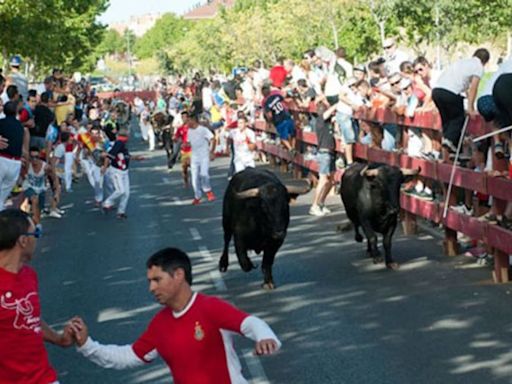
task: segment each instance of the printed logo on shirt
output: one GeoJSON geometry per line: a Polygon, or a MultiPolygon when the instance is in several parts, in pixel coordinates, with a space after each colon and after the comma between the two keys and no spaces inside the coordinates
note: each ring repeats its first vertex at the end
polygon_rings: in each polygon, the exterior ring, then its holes
{"type": "Polygon", "coordinates": [[[202,341],[204,338],[205,334],[199,322],[196,322],[195,327],[194,334],[194,338],[198,341],[202,341]]]}
{"type": "Polygon", "coordinates": [[[40,317],[33,315],[34,311],[35,301],[37,297],[37,292],[32,292],[22,299],[12,299],[12,292],[6,292],[4,295],[0,296],[0,307],[1,307],[7,310],[12,310],[16,311],[16,316],[13,325],[14,328],[20,330],[25,329],[32,330],[36,333],[41,333],[40,317]]]}

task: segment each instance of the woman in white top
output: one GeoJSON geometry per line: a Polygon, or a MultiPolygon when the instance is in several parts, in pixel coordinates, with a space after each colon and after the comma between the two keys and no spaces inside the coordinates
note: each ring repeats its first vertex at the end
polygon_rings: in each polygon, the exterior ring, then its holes
{"type": "Polygon", "coordinates": [[[441,115],[443,136],[442,144],[450,152],[454,153],[457,149],[465,119],[464,100],[462,93],[466,92],[468,99],[468,114],[472,117],[476,115],[475,107],[474,105],[480,80],[484,71],[484,67],[490,58],[489,50],[482,48],[475,50],[473,57],[457,61],[444,70],[432,92],[432,98],[441,115]]]}

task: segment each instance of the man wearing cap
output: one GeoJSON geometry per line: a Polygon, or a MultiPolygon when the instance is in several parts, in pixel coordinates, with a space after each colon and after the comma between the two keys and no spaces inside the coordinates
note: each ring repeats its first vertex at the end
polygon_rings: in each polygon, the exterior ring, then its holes
{"type": "Polygon", "coordinates": [[[16,55],[11,58],[10,63],[10,68],[11,72],[7,79],[8,84],[12,84],[17,86],[19,93],[23,99],[23,101],[27,101],[28,95],[28,82],[25,76],[20,72],[20,68],[22,60],[21,60],[20,56],[16,55]]]}
{"type": "Polygon", "coordinates": [[[404,52],[398,49],[394,38],[388,38],[384,40],[383,47],[385,55],[385,65],[386,71],[388,75],[395,73],[400,72],[400,64],[405,61],[411,61],[410,57],[404,52]]]}

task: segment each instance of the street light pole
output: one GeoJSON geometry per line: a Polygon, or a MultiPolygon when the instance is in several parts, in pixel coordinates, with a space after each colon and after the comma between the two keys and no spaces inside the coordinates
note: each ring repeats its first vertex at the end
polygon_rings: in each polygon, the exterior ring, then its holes
{"type": "Polygon", "coordinates": [[[128,29],[126,30],[127,44],[127,55],[129,68],[129,79],[131,78],[132,70],[131,56],[130,47],[130,30],[128,29]]]}

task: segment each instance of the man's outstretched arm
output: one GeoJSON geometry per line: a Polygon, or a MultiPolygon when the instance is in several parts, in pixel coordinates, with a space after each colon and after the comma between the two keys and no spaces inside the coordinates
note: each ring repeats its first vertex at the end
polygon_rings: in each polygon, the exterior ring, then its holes
{"type": "Polygon", "coordinates": [[[104,368],[110,368],[119,370],[141,366],[146,362],[153,360],[157,355],[156,351],[152,351],[141,359],[134,351],[131,345],[103,345],[89,337],[87,327],[81,318],[74,318],[71,322],[71,326],[73,330],[78,348],[78,352],[96,364],[104,368]]]}
{"type": "Polygon", "coordinates": [[[248,316],[243,321],[241,325],[241,333],[245,336],[255,341],[256,341],[255,349],[255,353],[259,355],[264,355],[271,354],[279,350],[282,344],[281,343],[273,331],[267,323],[261,319],[255,316],[248,316]]]}

